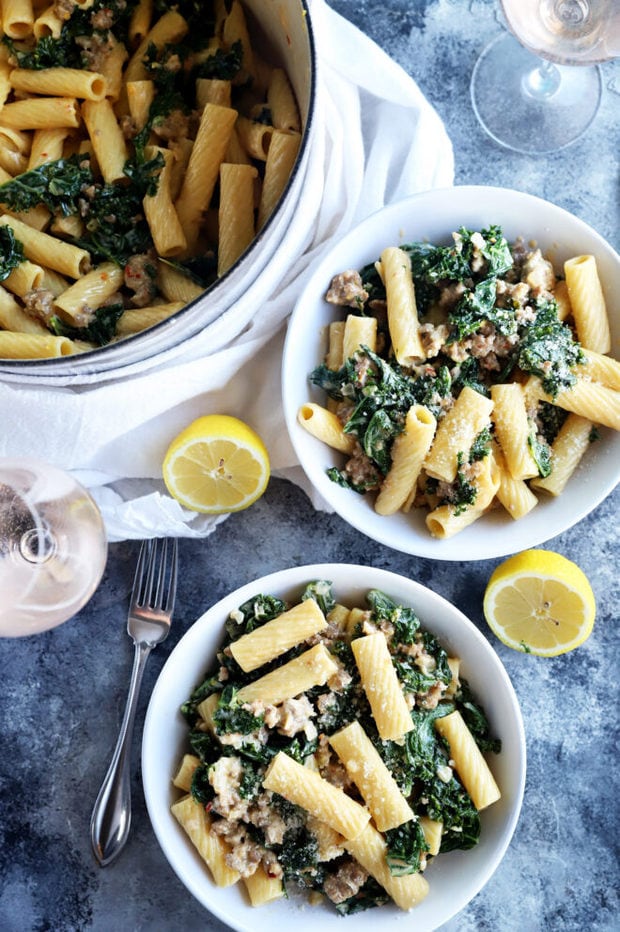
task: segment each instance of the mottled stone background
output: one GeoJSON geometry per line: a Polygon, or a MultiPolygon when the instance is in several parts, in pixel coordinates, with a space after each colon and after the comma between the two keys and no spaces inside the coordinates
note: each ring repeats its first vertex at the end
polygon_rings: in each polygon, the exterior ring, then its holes
{"type": "MultiPolygon", "coordinates": [[[[545,545],[576,560],[589,575],[598,600],[598,619],[592,638],[576,652],[549,661],[515,653],[498,644],[484,623],[480,604],[486,582],[497,561],[464,564],[436,563],[400,554],[373,543],[332,515],[316,514],[301,491],[287,483],[273,479],[265,496],[250,510],[228,519],[207,542],[181,542],[181,584],[174,626],[167,642],[153,653],[145,674],[137,738],[151,687],[169,652],[192,621],[226,592],[264,573],[291,565],[321,561],[360,562],[410,575],[455,603],[492,640],[511,677],[522,705],[528,744],[528,776],[522,816],[510,848],[494,877],[468,908],[444,927],[445,932],[609,932],[618,928],[617,627],[618,566],[617,491],[587,519],[545,545]]],[[[132,647],[123,629],[138,544],[112,545],[104,581],[86,610],[65,626],[36,638],[0,642],[0,793],[0,932],[177,932],[183,928],[219,932],[224,928],[184,890],[158,848],[143,804],[137,740],[133,762],[134,825],[127,849],[116,864],[101,870],[91,856],[88,831],[91,808],[117,735],[131,669],[132,647]]],[[[619,172],[620,62],[603,66],[606,89],[602,107],[585,138],[557,155],[538,158],[515,155],[491,143],[478,126],[470,106],[469,79],[478,53],[502,28],[495,3],[475,0],[332,0],[332,6],[370,35],[412,75],[444,119],[454,144],[457,183],[486,183],[520,188],[560,204],[591,224],[618,249],[620,245],[619,172]]]]}

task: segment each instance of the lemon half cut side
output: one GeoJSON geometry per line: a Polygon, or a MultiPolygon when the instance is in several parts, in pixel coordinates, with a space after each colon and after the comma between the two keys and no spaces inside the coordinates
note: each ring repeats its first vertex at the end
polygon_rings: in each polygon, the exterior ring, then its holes
{"type": "Polygon", "coordinates": [[[596,611],[595,599],[589,580],[577,565],[558,553],[542,550],[529,550],[514,555],[499,565],[492,574],[486,588],[483,603],[484,615],[491,629],[502,642],[513,649],[539,656],[552,657],[573,650],[584,642],[592,632],[596,611]]]}
{"type": "Polygon", "coordinates": [[[206,514],[224,514],[242,510],[254,503],[265,491],[270,475],[270,466],[268,452],[261,438],[243,421],[228,415],[206,415],[195,420],[172,441],[166,453],[162,468],[164,482],[171,495],[186,508],[206,514]]]}

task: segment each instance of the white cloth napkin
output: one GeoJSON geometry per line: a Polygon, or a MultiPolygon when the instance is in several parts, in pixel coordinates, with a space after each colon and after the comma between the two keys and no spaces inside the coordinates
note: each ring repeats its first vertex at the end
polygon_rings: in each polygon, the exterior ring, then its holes
{"type": "Polygon", "coordinates": [[[283,426],[280,385],[280,361],[286,321],[307,278],[325,251],[357,222],[390,202],[423,190],[453,184],[453,150],[443,124],[412,79],[367,37],[320,0],[311,0],[310,9],[317,47],[319,79],[317,117],[306,182],[313,201],[297,211],[286,234],[288,242],[296,244],[297,259],[283,273],[278,286],[267,294],[259,279],[245,296],[201,333],[142,365],[136,363],[122,379],[44,386],[0,381],[0,456],[35,456],[70,471],[90,489],[102,512],[110,541],[158,536],[206,537],[222,519],[189,513],[168,496],[161,480],[161,465],[167,447],[177,433],[199,415],[222,412],[242,417],[261,435],[269,451],[273,475],[286,477],[308,489],[283,426]]]}

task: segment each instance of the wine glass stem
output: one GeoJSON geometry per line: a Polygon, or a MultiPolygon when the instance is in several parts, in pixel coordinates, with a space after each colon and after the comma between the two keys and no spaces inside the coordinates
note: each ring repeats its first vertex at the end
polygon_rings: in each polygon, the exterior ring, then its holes
{"type": "Polygon", "coordinates": [[[543,101],[553,96],[557,91],[561,81],[561,76],[559,70],[552,62],[545,60],[540,60],[539,64],[523,76],[522,83],[522,90],[526,96],[543,101]]]}

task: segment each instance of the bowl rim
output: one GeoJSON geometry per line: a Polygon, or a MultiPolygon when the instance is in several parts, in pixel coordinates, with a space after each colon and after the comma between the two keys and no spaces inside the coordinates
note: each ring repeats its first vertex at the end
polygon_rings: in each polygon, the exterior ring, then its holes
{"type": "MultiPolygon", "coordinates": [[[[548,241],[544,251],[551,252],[558,248],[558,228],[564,224],[572,231],[570,239],[582,236],[597,246],[597,255],[620,269],[620,255],[594,228],[562,207],[535,195],[515,189],[486,185],[455,185],[420,192],[387,204],[364,219],[344,235],[338,244],[323,253],[298,298],[288,321],[281,363],[281,391],[285,423],[297,460],[314,490],[334,512],[354,528],[379,543],[404,553],[442,561],[462,561],[497,558],[542,544],[578,523],[604,500],[620,482],[620,454],[614,471],[611,459],[605,457],[608,467],[587,486],[587,495],[581,496],[578,503],[568,491],[555,498],[541,498],[539,506],[527,516],[514,522],[497,510],[484,516],[485,527],[493,531],[483,542],[476,536],[476,545],[471,547],[471,534],[482,526],[478,522],[448,540],[436,540],[426,530],[420,534],[411,523],[411,534],[405,534],[406,520],[415,521],[415,515],[406,516],[401,513],[386,518],[377,515],[365,496],[355,498],[350,490],[342,489],[326,477],[317,459],[326,459],[325,445],[308,434],[297,422],[297,405],[303,402],[299,390],[300,368],[306,378],[311,368],[320,362],[323,316],[317,308],[331,278],[346,267],[336,261],[344,252],[352,259],[349,267],[359,268],[377,258],[378,253],[368,245],[382,228],[400,228],[406,219],[432,214],[433,205],[448,203],[453,214],[464,210],[483,212],[478,206],[484,198],[484,213],[493,214],[486,206],[495,200],[504,213],[518,204],[529,207],[534,218],[537,210],[553,216],[554,233],[541,224],[532,234],[542,240],[545,235],[548,241]],[[317,348],[306,366],[300,366],[299,346],[317,348]],[[396,542],[393,533],[397,523],[400,531],[396,542]],[[311,330],[314,316],[321,317],[311,330]]],[[[616,432],[602,427],[607,452],[616,432]]],[[[306,380],[305,400],[310,400],[314,390],[306,380]]],[[[448,242],[451,231],[446,226],[444,240],[448,242]]],[[[605,290],[611,292],[612,282],[603,283],[605,290]]],[[[595,451],[589,451],[588,456],[591,460],[595,451]]],[[[620,444],[620,436],[616,436],[615,444],[620,444]]],[[[331,451],[331,459],[339,455],[331,451]]],[[[409,241],[401,236],[400,243],[409,241]]]]}
{"type": "MultiPolygon", "coordinates": [[[[294,897],[254,911],[236,887],[226,888],[236,895],[228,909],[222,889],[216,887],[168,809],[174,794],[170,778],[183,750],[187,727],[182,721],[178,706],[198,680],[191,680],[188,664],[202,676],[223,637],[226,614],[260,591],[284,597],[299,593],[300,588],[311,579],[332,579],[337,595],[347,601],[372,588],[380,588],[403,603],[413,605],[427,631],[448,624],[465,653],[494,677],[493,695],[497,700],[492,709],[483,703],[490,718],[498,714],[511,739],[498,758],[510,774],[512,797],[505,796],[502,811],[488,854],[483,843],[471,850],[443,855],[443,873],[460,860],[480,851],[481,862],[473,872],[474,878],[464,891],[443,900],[440,918],[422,920],[423,903],[409,914],[390,906],[385,907],[389,920],[405,922],[415,916],[417,932],[429,932],[461,911],[491,878],[504,856],[514,834],[522,806],[527,768],[525,731],[518,698],[505,667],[490,642],[466,615],[447,599],[417,581],[386,569],[346,563],[315,563],[278,570],[244,584],[217,600],[188,628],[170,654],[159,675],[149,701],[145,719],[142,744],[142,781],[147,810],[155,836],[170,866],[187,889],[210,912],[238,932],[266,932],[283,909],[296,902],[294,897]],[[166,729],[162,726],[173,694],[176,702],[175,724],[169,716],[166,727],[169,733],[176,733],[177,746],[167,752],[172,767],[163,774],[161,763],[167,759],[158,746],[166,729]],[[200,647],[204,640],[209,642],[208,651],[200,647]]],[[[373,926],[377,916],[373,909],[361,914],[358,924],[373,926]]],[[[341,922],[343,917],[325,909],[320,920],[341,922]]],[[[304,922],[304,910],[295,905],[290,915],[294,921],[304,922]]],[[[486,680],[477,683],[474,676],[473,694],[487,688],[486,680]]],[[[438,635],[445,646],[446,633],[438,635]]]]}
{"type": "MultiPolygon", "coordinates": [[[[30,379],[58,376],[68,378],[80,375],[106,375],[110,369],[121,377],[124,370],[138,361],[133,357],[106,365],[112,347],[126,347],[128,352],[141,343],[145,334],[157,335],[173,328],[177,321],[214,294],[219,294],[242,267],[251,265],[256,252],[279,221],[288,200],[288,196],[306,165],[317,119],[318,53],[309,0],[296,0],[300,6],[300,12],[304,19],[308,40],[309,86],[306,122],[302,131],[299,152],[276,207],[250,245],[225,273],[205,289],[203,293],[164,320],[158,322],[144,331],[129,335],[118,342],[90,349],[72,358],[73,362],[79,360],[78,369],[69,371],[69,357],[49,357],[26,360],[22,359],[0,359],[0,376],[18,377],[22,374],[30,379]]],[[[198,321],[191,332],[182,335],[181,340],[189,339],[203,328],[198,321]]],[[[225,307],[218,316],[225,312],[225,307]]]]}

